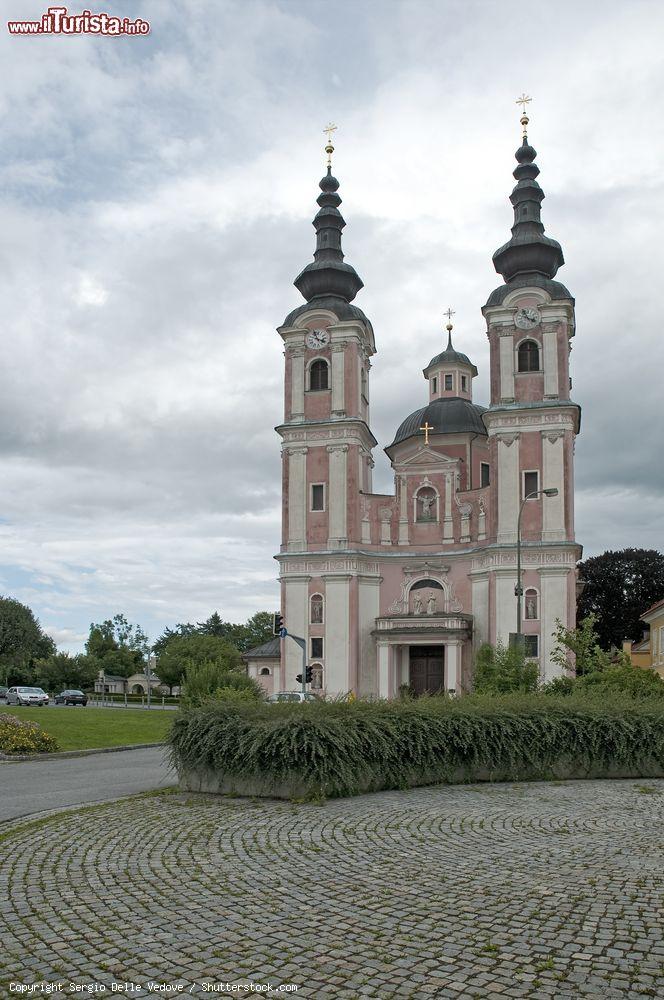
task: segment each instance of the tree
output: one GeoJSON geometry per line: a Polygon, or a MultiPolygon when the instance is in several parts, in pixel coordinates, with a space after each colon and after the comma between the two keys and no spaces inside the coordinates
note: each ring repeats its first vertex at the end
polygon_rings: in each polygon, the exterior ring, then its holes
{"type": "Polygon", "coordinates": [[[578,567],[580,577],[587,583],[577,602],[577,616],[580,620],[593,613],[596,617],[596,629],[599,645],[606,650],[614,646],[620,648],[624,639],[639,641],[644,627],[639,617],[651,606],[664,597],[664,554],[654,550],[628,548],[620,551],[607,551],[600,555],[581,562],[578,567]]]}
{"type": "Polygon", "coordinates": [[[582,620],[575,629],[569,629],[563,626],[560,620],[556,618],[556,628],[554,634],[556,645],[551,655],[551,659],[566,671],[575,670],[578,676],[605,670],[612,665],[613,660],[610,654],[600,648],[595,628],[597,621],[596,615],[590,614],[582,620]]]}
{"type": "Polygon", "coordinates": [[[144,669],[149,647],[148,638],[140,626],[130,624],[124,615],[118,614],[99,624],[91,623],[89,637],[86,643],[86,652],[91,666],[95,666],[97,671],[102,670],[106,673],[126,678],[144,669]]]}
{"type": "Polygon", "coordinates": [[[55,653],[46,659],[38,661],[35,666],[35,680],[43,687],[48,690],[53,691],[69,688],[86,690],[93,687],[98,671],[95,659],[81,654],[72,657],[68,652],[55,653]]]}
{"type": "Polygon", "coordinates": [[[162,682],[168,684],[172,691],[173,685],[179,684],[189,668],[210,665],[218,672],[239,672],[242,662],[238,651],[233,644],[226,639],[211,635],[203,635],[197,633],[190,635],[183,635],[172,638],[157,663],[156,673],[162,682]]]}
{"type": "Polygon", "coordinates": [[[9,680],[16,682],[29,681],[37,659],[47,657],[56,652],[56,646],[52,639],[45,634],[30,608],[22,604],[18,600],[8,597],[0,597],[0,675],[5,683],[9,680]]]}
{"type": "Polygon", "coordinates": [[[222,638],[229,634],[229,629],[235,627],[228,623],[224,622],[218,612],[214,612],[204,623],[197,623],[197,631],[201,634],[206,635],[210,635],[222,638]]]}
{"type": "Polygon", "coordinates": [[[516,646],[506,647],[499,643],[494,647],[487,643],[483,643],[476,654],[473,684],[475,693],[498,694],[516,691],[531,692],[538,690],[538,669],[537,664],[526,659],[524,651],[516,646]]]}
{"type": "Polygon", "coordinates": [[[164,653],[171,640],[178,637],[191,635],[197,633],[197,626],[190,623],[178,623],[174,629],[167,627],[162,634],[154,643],[152,649],[156,656],[159,657],[164,653]]]}
{"type": "Polygon", "coordinates": [[[229,625],[228,638],[232,641],[239,651],[243,653],[274,638],[273,633],[273,617],[271,613],[266,611],[256,612],[245,624],[229,625]]]}

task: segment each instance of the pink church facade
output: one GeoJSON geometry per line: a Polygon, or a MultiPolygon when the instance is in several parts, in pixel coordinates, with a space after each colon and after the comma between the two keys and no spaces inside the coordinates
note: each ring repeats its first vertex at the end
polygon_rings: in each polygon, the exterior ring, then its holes
{"type": "MultiPolygon", "coordinates": [[[[543,681],[561,673],[551,658],[556,619],[571,627],[575,624],[577,544],[574,533],[573,459],[581,409],[570,399],[569,344],[575,331],[574,299],[554,276],[564,261],[559,243],[544,235],[539,209],[544,195],[536,179],[535,152],[525,136],[516,156],[513,237],[493,255],[494,263],[503,280],[482,309],[490,348],[490,398],[484,407],[473,400],[474,363],[453,348],[450,324],[448,346],[425,366],[422,398],[385,449],[394,471],[394,493],[385,495],[372,492],[373,449],[378,445],[370,429],[370,362],[377,349],[372,323],[352,301],[363,283],[342,255],[338,184],[330,169],[320,184],[316,255],[294,282],[307,301],[292,312],[278,331],[285,346],[285,417],[277,430],[283,442],[283,528],[280,554],[281,608],[288,631],[306,639],[314,690],[392,698],[405,686],[416,692],[471,689],[473,656],[482,642],[507,644],[515,630],[524,633],[527,654],[538,662],[543,681]],[[522,619],[517,630],[517,522],[521,505],[522,619]]],[[[303,656],[295,643],[286,638],[265,682],[273,690],[296,690],[303,656]]]]}

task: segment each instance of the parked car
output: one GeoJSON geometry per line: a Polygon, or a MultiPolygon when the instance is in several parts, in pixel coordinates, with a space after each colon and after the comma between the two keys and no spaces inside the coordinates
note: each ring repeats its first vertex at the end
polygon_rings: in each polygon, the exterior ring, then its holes
{"type": "Polygon", "coordinates": [[[291,703],[316,701],[320,700],[317,695],[310,692],[303,693],[300,691],[283,691],[272,694],[266,698],[267,702],[270,703],[293,702],[291,703]]]}
{"type": "Polygon", "coordinates": [[[88,697],[84,692],[74,689],[68,689],[55,696],[55,704],[74,705],[80,705],[84,707],[87,705],[88,697]]]}
{"type": "Polygon", "coordinates": [[[6,700],[8,705],[43,707],[49,703],[49,697],[40,687],[15,686],[8,689],[6,700]]]}
{"type": "Polygon", "coordinates": [[[0,699],[6,699],[8,688],[5,686],[0,686],[0,699]]]}

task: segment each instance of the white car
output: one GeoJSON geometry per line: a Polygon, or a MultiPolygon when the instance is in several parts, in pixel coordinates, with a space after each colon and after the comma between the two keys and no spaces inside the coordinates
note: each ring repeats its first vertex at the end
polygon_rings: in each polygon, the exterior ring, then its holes
{"type": "Polygon", "coordinates": [[[293,703],[302,702],[319,701],[318,696],[310,692],[303,693],[300,691],[282,691],[271,695],[266,698],[268,703],[278,703],[289,702],[293,703]]]}
{"type": "Polygon", "coordinates": [[[6,699],[8,705],[43,707],[49,703],[49,697],[42,689],[37,687],[17,686],[8,689],[6,699]]]}

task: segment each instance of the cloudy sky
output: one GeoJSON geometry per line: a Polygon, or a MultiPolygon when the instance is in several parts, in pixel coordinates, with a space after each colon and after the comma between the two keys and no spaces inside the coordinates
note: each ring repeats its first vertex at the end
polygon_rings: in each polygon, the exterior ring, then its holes
{"type": "MultiPolygon", "coordinates": [[[[576,454],[577,534],[588,555],[628,545],[663,548],[664,338],[661,331],[664,212],[664,5],[658,0],[530,3],[468,0],[242,0],[105,0],[100,9],[150,21],[149,37],[9,37],[7,19],[39,18],[47,6],[34,0],[0,0],[0,330],[0,591],[30,605],[62,648],[80,649],[90,623],[122,611],[155,638],[168,623],[206,618],[215,608],[232,621],[276,605],[280,459],[275,427],[282,413],[282,347],[275,329],[301,300],[291,281],[312,256],[314,201],[324,162],[322,127],[331,119],[338,123],[335,163],[346,220],[345,252],[366,283],[356,301],[374,322],[378,351],[372,372],[373,430],[383,447],[405,415],[427,399],[421,368],[442,346],[443,309],[456,308],[455,345],[476,361],[475,400],[487,401],[488,348],[480,307],[498,283],[490,254],[510,236],[513,153],[519,141],[517,95],[532,93],[530,139],[539,152],[546,231],[561,242],[567,263],[559,275],[576,297],[578,327],[572,358],[575,398],[584,408],[576,454]]],[[[378,451],[376,489],[392,489],[388,462],[378,451]]]]}

